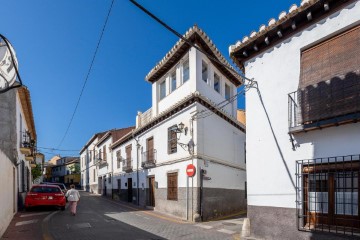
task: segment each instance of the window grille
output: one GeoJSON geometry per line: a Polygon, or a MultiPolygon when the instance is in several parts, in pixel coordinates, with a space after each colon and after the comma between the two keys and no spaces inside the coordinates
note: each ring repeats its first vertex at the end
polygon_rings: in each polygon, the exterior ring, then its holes
{"type": "Polygon", "coordinates": [[[168,129],[168,154],[176,153],[177,151],[177,135],[176,130],[174,130],[175,125],[169,128],[168,129]]]}
{"type": "Polygon", "coordinates": [[[317,231],[356,236],[360,236],[359,191],[360,154],[347,156],[322,158],[305,160],[300,160],[296,162],[296,204],[298,229],[304,231],[317,231]]]}

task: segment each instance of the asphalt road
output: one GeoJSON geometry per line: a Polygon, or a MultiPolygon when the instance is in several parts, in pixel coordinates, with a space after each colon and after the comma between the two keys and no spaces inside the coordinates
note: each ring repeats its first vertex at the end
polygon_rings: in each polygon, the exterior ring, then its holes
{"type": "Polygon", "coordinates": [[[71,215],[69,209],[62,211],[57,211],[47,217],[43,224],[43,239],[48,240],[63,240],[76,239],[80,240],[103,239],[129,239],[133,240],[139,239],[223,239],[236,239],[241,228],[242,221],[238,219],[228,220],[222,224],[220,222],[200,223],[190,223],[151,211],[146,211],[142,209],[138,209],[131,205],[113,201],[103,197],[89,194],[85,192],[81,192],[82,197],[78,207],[76,216],[71,215]]]}

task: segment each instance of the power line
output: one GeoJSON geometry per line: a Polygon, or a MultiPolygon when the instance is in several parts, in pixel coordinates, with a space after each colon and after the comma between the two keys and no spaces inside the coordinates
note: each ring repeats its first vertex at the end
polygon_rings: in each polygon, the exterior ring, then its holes
{"type": "Polygon", "coordinates": [[[49,150],[56,151],[71,152],[79,152],[79,150],[68,150],[55,148],[43,147],[41,147],[37,146],[37,148],[49,150]]]}
{"type": "Polygon", "coordinates": [[[110,14],[115,0],[112,0],[111,4],[109,9],[99,38],[93,57],[89,68],[83,85],[78,99],[74,110],[69,123],[66,130],[64,135],[57,148],[60,148],[67,135],[77,110],[83,93],[90,74],[96,57],[102,38],[105,31],[105,30],[110,14]]]}
{"type": "MultiPolygon", "coordinates": [[[[212,56],[208,53],[202,49],[191,42],[178,32],[164,22],[149,11],[144,7],[138,3],[134,0],[130,0],[132,3],[148,15],[168,30],[178,37],[184,41],[192,47],[193,47],[204,54],[210,59],[216,62],[242,78],[244,80],[246,80],[250,82],[249,86],[253,88],[255,84],[256,86],[256,81],[253,80],[246,77],[238,72],[231,66],[229,66],[223,63],[215,57],[212,56]]],[[[235,100],[240,94],[239,93],[235,95],[230,99],[226,100],[219,103],[216,106],[223,104],[225,102],[227,102],[222,108],[235,100]]],[[[246,81],[242,82],[244,85],[246,89],[247,87],[245,86],[245,82],[246,81]]],[[[204,110],[207,111],[211,111],[209,110],[204,110]]]]}
{"type": "Polygon", "coordinates": [[[231,66],[229,66],[223,63],[215,57],[212,56],[202,49],[191,42],[178,32],[164,22],[149,11],[144,7],[138,3],[134,0],[130,0],[132,3],[148,15],[167,29],[175,35],[184,41],[192,47],[193,47],[204,54],[210,59],[216,62],[234,73],[244,79],[249,81],[253,81],[253,79],[250,79],[246,77],[238,72],[231,66]]]}

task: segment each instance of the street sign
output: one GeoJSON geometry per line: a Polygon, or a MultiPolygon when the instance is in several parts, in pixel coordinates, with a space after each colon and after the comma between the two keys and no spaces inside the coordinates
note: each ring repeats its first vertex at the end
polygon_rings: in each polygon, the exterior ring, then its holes
{"type": "Polygon", "coordinates": [[[188,164],[186,169],[186,173],[189,177],[193,177],[195,175],[196,171],[196,169],[194,165],[192,164],[188,164]]]}

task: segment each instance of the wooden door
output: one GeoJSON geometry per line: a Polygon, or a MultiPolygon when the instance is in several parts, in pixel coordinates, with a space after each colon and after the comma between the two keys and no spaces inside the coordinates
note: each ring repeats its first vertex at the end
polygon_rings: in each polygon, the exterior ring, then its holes
{"type": "Polygon", "coordinates": [[[149,177],[149,206],[151,206],[155,207],[155,177],[149,177]]]}
{"type": "Polygon", "coordinates": [[[128,178],[128,184],[127,182],[128,187],[127,185],[128,189],[128,202],[132,202],[132,196],[133,198],[132,194],[133,196],[132,191],[132,178],[128,178]]]}
{"type": "Polygon", "coordinates": [[[145,159],[149,162],[152,162],[153,164],[154,160],[154,144],[153,137],[149,138],[147,140],[147,159],[145,159]]]}

